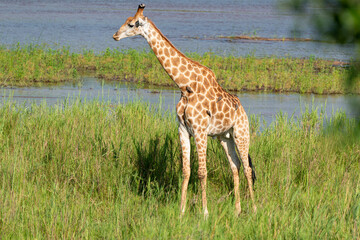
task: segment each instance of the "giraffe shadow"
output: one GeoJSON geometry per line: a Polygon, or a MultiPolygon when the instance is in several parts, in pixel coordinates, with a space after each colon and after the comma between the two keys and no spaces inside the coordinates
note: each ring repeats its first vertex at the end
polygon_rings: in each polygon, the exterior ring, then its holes
{"type": "Polygon", "coordinates": [[[177,191],[181,178],[181,171],[179,149],[178,143],[174,139],[169,132],[164,136],[158,136],[153,137],[147,142],[134,141],[135,155],[133,158],[133,163],[135,166],[135,171],[133,175],[133,182],[132,180],[133,188],[138,194],[144,195],[156,193],[160,195],[162,194],[167,195],[177,191]]]}

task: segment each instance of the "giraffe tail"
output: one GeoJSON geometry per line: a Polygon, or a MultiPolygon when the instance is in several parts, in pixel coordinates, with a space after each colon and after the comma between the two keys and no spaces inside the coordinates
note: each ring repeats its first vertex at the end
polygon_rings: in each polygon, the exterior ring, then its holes
{"type": "Polygon", "coordinates": [[[255,169],[252,163],[252,161],[250,155],[248,155],[249,163],[249,165],[252,170],[252,180],[253,186],[254,186],[256,178],[256,176],[255,169]]]}

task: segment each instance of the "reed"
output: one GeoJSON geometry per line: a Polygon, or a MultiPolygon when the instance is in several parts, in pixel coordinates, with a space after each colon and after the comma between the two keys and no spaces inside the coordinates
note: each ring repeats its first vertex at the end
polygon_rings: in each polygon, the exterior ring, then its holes
{"type": "MultiPolygon", "coordinates": [[[[44,83],[53,83],[78,79],[81,74],[88,74],[108,80],[129,81],[165,86],[175,86],[165,72],[152,52],[131,50],[109,49],[97,54],[90,50],[84,50],[80,53],[71,52],[67,46],[56,50],[43,45],[35,45],[23,46],[17,45],[10,48],[0,47],[0,86],[19,86],[40,85],[44,83]]],[[[306,59],[269,57],[263,58],[257,58],[251,55],[243,57],[225,56],[219,56],[212,53],[206,53],[202,55],[195,53],[187,53],[189,57],[212,69],[216,74],[218,82],[226,89],[237,91],[265,91],[311,93],[323,94],[346,93],[360,93],[360,84],[350,89],[345,86],[348,69],[336,66],[330,61],[312,58],[306,59]]]]}
{"type": "Polygon", "coordinates": [[[241,177],[241,196],[243,213],[237,219],[234,215],[234,203],[231,173],[224,153],[217,141],[209,139],[208,162],[208,203],[211,210],[209,219],[205,222],[202,217],[195,148],[192,141],[192,174],[190,179],[187,211],[183,218],[179,219],[181,172],[181,157],[175,117],[172,113],[162,113],[140,102],[125,105],[95,101],[78,100],[60,103],[50,107],[44,103],[40,105],[18,105],[10,101],[4,101],[0,107],[0,232],[2,239],[17,238],[47,239],[51,238],[154,239],[204,238],[227,239],[259,238],[264,239],[285,238],[318,239],[335,238],[356,239],[360,237],[359,227],[360,217],[360,140],[353,134],[354,122],[343,113],[335,113],[329,118],[318,109],[308,109],[297,120],[280,113],[270,125],[259,132],[259,118],[251,115],[251,143],[250,152],[255,165],[258,177],[255,187],[255,193],[258,210],[257,214],[252,212],[252,205],[246,190],[245,177],[241,177]]]}

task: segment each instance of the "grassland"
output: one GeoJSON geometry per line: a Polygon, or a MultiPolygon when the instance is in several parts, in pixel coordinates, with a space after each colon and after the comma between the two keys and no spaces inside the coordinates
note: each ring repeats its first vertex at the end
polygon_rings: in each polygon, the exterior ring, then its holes
{"type": "MultiPolygon", "coordinates": [[[[19,106],[8,100],[0,105],[0,235],[2,239],[52,239],[56,238],[123,239],[273,239],[360,239],[360,141],[353,133],[355,121],[347,119],[344,113],[336,113],[329,119],[320,111],[305,111],[298,120],[279,113],[273,123],[259,132],[260,119],[251,115],[251,142],[250,153],[255,164],[258,178],[254,189],[259,212],[254,213],[246,188],[245,177],[241,177],[241,196],[243,213],[237,219],[234,215],[234,201],[232,193],[232,177],[225,155],[217,141],[209,139],[208,158],[208,201],[210,216],[206,222],[202,219],[196,158],[192,158],[192,173],[189,186],[188,207],[185,217],[179,219],[181,172],[181,158],[175,116],[158,112],[139,102],[124,106],[95,101],[89,102],[79,100],[72,103],[64,103],[49,107],[45,104],[28,106],[19,106]]],[[[192,142],[192,156],[196,156],[194,144],[192,142]]]]}
{"type": "MultiPolygon", "coordinates": [[[[81,74],[90,74],[100,78],[109,80],[132,81],[164,86],[175,86],[165,72],[152,52],[131,50],[108,49],[103,52],[96,54],[88,49],[80,53],[71,52],[67,47],[52,49],[43,45],[35,45],[23,46],[18,45],[11,47],[0,47],[0,86],[19,86],[40,85],[44,83],[57,83],[63,81],[77,80],[81,74]]],[[[290,92],[325,94],[342,93],[360,93],[360,84],[350,89],[346,88],[344,83],[347,76],[347,69],[334,66],[333,62],[314,58],[306,59],[269,57],[265,58],[257,58],[253,56],[240,57],[228,56],[223,57],[210,53],[203,54],[189,53],[189,57],[212,69],[217,76],[218,81],[225,89],[232,90],[290,92]]]]}

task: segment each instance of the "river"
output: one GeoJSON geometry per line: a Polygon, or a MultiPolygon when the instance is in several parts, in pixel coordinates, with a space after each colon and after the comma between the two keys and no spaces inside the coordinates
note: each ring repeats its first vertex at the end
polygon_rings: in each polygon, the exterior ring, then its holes
{"type": "MultiPolygon", "coordinates": [[[[51,105],[59,103],[64,103],[65,100],[69,102],[79,98],[86,101],[97,100],[109,102],[114,105],[137,101],[143,101],[148,103],[155,108],[161,108],[162,111],[175,112],[175,107],[180,97],[180,92],[178,89],[164,88],[160,89],[152,86],[147,86],[140,88],[137,84],[109,81],[104,81],[91,77],[85,77],[77,83],[66,83],[61,85],[40,87],[14,88],[3,88],[1,94],[4,102],[10,99],[15,101],[19,104],[31,105],[33,103],[41,104],[45,100],[47,105],[51,105]]],[[[267,124],[271,123],[279,112],[283,112],[289,116],[296,118],[302,114],[306,108],[320,112],[323,109],[328,116],[337,111],[344,111],[348,117],[355,117],[355,112],[347,103],[352,99],[360,100],[360,96],[298,94],[294,93],[284,94],[273,93],[239,92],[237,94],[248,115],[254,114],[265,120],[267,124]]]]}
{"type": "MultiPolygon", "coordinates": [[[[272,56],[313,57],[348,61],[354,56],[351,46],[340,47],[334,44],[314,42],[276,42],[222,39],[218,36],[229,36],[244,35],[281,38],[286,37],[294,37],[294,30],[302,29],[302,37],[317,39],[316,32],[310,27],[313,23],[308,15],[297,15],[283,7],[284,0],[245,0],[241,1],[233,0],[181,0],[152,0],[145,3],[146,7],[144,12],[173,43],[180,50],[184,52],[196,52],[201,53],[211,51],[217,54],[243,56],[249,55],[262,56],[272,56]],[[299,24],[299,28],[293,28],[299,24]]],[[[45,43],[53,46],[68,46],[75,51],[90,49],[99,52],[109,48],[132,48],[141,49],[148,48],[146,41],[140,37],[127,39],[118,42],[112,41],[112,35],[125,21],[129,17],[134,15],[140,2],[136,1],[102,0],[14,0],[0,0],[0,43],[7,45],[32,43],[37,44],[45,43]]]]}

